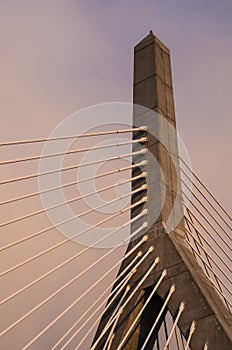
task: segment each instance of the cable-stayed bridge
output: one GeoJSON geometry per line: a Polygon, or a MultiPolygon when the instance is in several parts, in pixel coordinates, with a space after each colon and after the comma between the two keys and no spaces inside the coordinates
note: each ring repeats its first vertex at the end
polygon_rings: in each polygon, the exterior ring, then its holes
{"type": "MultiPolygon", "coordinates": [[[[71,127],[68,132],[53,135],[49,138],[0,143],[3,156],[2,165],[4,177],[0,183],[2,190],[1,259],[1,317],[0,344],[2,349],[138,349],[142,350],[149,349],[231,349],[231,217],[194,171],[178,148],[169,50],[151,33],[135,47],[134,66],[134,89],[133,126],[123,127],[117,118],[112,123],[81,133],[75,133],[71,127]],[[88,201],[97,195],[102,197],[100,202],[88,201]],[[39,181],[39,189],[33,188],[33,181],[39,181]],[[42,153],[38,151],[40,146],[45,144],[42,153]]],[[[120,104],[113,105],[116,116],[120,111],[120,104]]]]}

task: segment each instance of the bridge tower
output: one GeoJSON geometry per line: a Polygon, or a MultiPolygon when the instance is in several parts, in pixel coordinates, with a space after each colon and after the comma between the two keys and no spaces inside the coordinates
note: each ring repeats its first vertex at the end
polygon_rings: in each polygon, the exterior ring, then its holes
{"type": "MultiPolygon", "coordinates": [[[[180,189],[179,157],[177,142],[177,133],[171,133],[166,125],[171,125],[176,131],[176,126],[170,56],[170,51],[151,31],[134,49],[134,76],[133,99],[134,104],[142,106],[162,116],[163,123],[152,119],[148,112],[144,112],[143,108],[136,108],[134,112],[134,126],[147,126],[147,142],[148,154],[152,154],[157,160],[160,167],[154,168],[154,164],[147,159],[147,196],[148,200],[145,206],[148,213],[148,230],[144,230],[148,238],[142,249],[145,253],[151,246],[154,248],[147,259],[138,267],[130,282],[131,289],[128,293],[129,301],[109,328],[106,327],[112,319],[120,302],[119,297],[105,313],[102,318],[93,341],[93,349],[132,350],[152,350],[158,338],[158,334],[167,314],[170,313],[176,322],[181,333],[187,342],[191,332],[192,321],[196,322],[196,330],[192,335],[190,345],[192,350],[201,350],[205,349],[216,350],[220,349],[227,350],[231,349],[231,321],[230,314],[212,284],[199,265],[186,244],[186,229],[183,217],[183,204],[180,189]],[[158,256],[160,261],[154,269],[147,273],[158,256]],[[165,276],[161,284],[157,283],[163,271],[165,276]],[[141,281],[139,288],[133,294],[133,286],[137,284],[141,281]],[[167,140],[167,148],[161,143],[160,138],[167,140]],[[172,288],[176,291],[167,299],[168,294],[172,288]],[[181,317],[177,316],[181,311],[181,307],[185,307],[181,317]],[[153,224],[154,216],[161,211],[153,224]],[[110,338],[110,346],[105,345],[110,338]],[[154,129],[156,134],[161,138],[154,137],[154,129]],[[148,339],[145,348],[143,343],[148,339]],[[155,292],[151,294],[157,284],[155,292]]],[[[129,265],[138,252],[136,252],[122,263],[119,273],[129,265]]],[[[128,245],[128,251],[139,241],[135,239],[128,245]]],[[[132,216],[136,215],[141,208],[132,211],[132,216]]],[[[142,185],[134,182],[133,187],[142,185]]]]}

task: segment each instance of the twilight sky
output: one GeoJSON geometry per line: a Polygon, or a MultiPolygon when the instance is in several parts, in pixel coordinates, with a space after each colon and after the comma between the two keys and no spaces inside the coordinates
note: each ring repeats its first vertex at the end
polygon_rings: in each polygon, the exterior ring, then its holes
{"type": "Polygon", "coordinates": [[[0,51],[1,55],[0,78],[0,91],[1,139],[8,140],[39,137],[48,135],[58,123],[72,113],[82,108],[102,102],[119,101],[131,102],[132,92],[132,47],[145,36],[150,28],[171,49],[176,111],[179,132],[189,150],[194,168],[229,210],[230,163],[231,133],[231,123],[230,112],[232,105],[230,84],[232,79],[231,57],[232,53],[232,26],[231,22],[232,4],[230,0],[198,0],[192,1],[188,0],[104,1],[79,1],[75,0],[59,1],[9,1],[0,2],[0,51]]]}
{"type": "MultiPolygon", "coordinates": [[[[69,115],[81,109],[98,103],[115,101],[132,102],[133,47],[152,30],[171,50],[175,102],[178,131],[188,149],[194,169],[227,209],[231,209],[231,117],[232,103],[231,92],[232,70],[232,4],[231,0],[143,0],[120,0],[114,1],[98,0],[44,0],[38,1],[20,0],[2,0],[0,4],[0,113],[1,121],[0,136],[2,141],[18,140],[28,138],[47,137],[57,125],[69,115]]],[[[46,288],[54,290],[78,268],[75,264],[70,269],[55,276],[48,284],[32,291],[34,303],[39,301],[46,288]]],[[[17,275],[10,276],[2,290],[3,294],[17,282],[17,288],[31,281],[34,265],[30,271],[23,270],[17,275]]],[[[15,338],[25,344],[23,332],[27,329],[29,340],[33,334],[29,321],[20,328],[15,338]]],[[[78,269],[82,269],[102,253],[97,251],[79,261],[78,269]]],[[[45,270],[61,261],[55,255],[44,260],[40,268],[45,270]]],[[[81,294],[91,283],[91,277],[89,274],[77,290],[81,294]]],[[[82,248],[71,243],[62,253],[62,257],[82,248]]],[[[37,254],[37,247],[25,246],[20,251],[22,256],[14,257],[16,263],[26,254],[24,249],[30,249],[37,254]]],[[[9,214],[23,215],[24,208],[13,208],[11,213],[3,212],[7,220],[9,214]]],[[[20,149],[21,154],[3,154],[7,158],[28,155],[28,149],[20,149]]],[[[25,312],[21,306],[26,299],[17,300],[17,312],[25,312]]],[[[2,258],[5,268],[12,257],[10,253],[2,258]]],[[[8,338],[2,341],[4,349],[12,349],[8,338]]],[[[61,239],[55,232],[49,240],[56,243],[61,239]]],[[[31,210],[37,210],[40,204],[33,201],[31,210]]],[[[61,304],[57,301],[51,308],[59,310],[61,304]]],[[[32,349],[40,349],[47,345],[42,342],[32,349]]],[[[14,197],[22,189],[14,186],[14,197]]],[[[63,301],[64,305],[70,297],[69,290],[63,301]]],[[[53,330],[55,335],[62,328],[62,324],[53,330]]],[[[5,178],[13,176],[10,171],[3,174],[5,178]]],[[[34,222],[29,222],[27,228],[33,229],[34,222]]],[[[48,315],[41,310],[41,320],[48,315]]],[[[19,226],[18,232],[24,232],[24,226],[19,226]]],[[[12,321],[9,314],[3,322],[12,321]]],[[[25,296],[33,304],[29,294],[25,296]]],[[[15,304],[9,306],[15,311],[15,304]]],[[[22,171],[33,170],[25,167],[22,171]]],[[[13,229],[7,232],[15,233],[13,229]]],[[[38,153],[40,149],[33,149],[38,153]]],[[[8,195],[5,190],[4,197],[8,195]]]]}

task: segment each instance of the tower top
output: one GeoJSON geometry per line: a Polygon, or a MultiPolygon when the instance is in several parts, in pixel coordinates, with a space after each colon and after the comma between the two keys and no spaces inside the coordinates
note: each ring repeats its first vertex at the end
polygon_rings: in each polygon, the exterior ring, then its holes
{"type": "Polygon", "coordinates": [[[153,30],[150,30],[148,34],[135,46],[135,50],[140,50],[140,49],[149,45],[157,45],[165,52],[169,55],[170,55],[170,51],[156,36],[153,32],[153,30]]]}

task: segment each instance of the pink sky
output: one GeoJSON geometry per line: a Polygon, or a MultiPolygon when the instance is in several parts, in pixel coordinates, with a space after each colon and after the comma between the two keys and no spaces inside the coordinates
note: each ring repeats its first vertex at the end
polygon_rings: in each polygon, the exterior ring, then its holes
{"type": "MultiPolygon", "coordinates": [[[[231,209],[231,117],[232,103],[231,92],[232,70],[231,62],[232,54],[231,38],[232,34],[232,4],[230,0],[198,0],[190,2],[185,0],[105,1],[44,0],[40,1],[10,0],[0,2],[0,92],[1,140],[8,141],[28,138],[47,137],[57,124],[71,114],[85,107],[104,102],[118,101],[131,102],[132,94],[133,46],[145,36],[150,29],[171,49],[177,124],[179,133],[188,149],[194,169],[227,209],[231,209]]],[[[50,282],[50,289],[56,288],[64,277],[60,275],[50,282]]],[[[25,282],[29,280],[33,270],[33,265],[29,272],[21,271],[25,282]]],[[[78,249],[71,243],[68,250],[61,253],[69,255],[71,250],[78,249]]],[[[14,275],[5,284],[11,288],[14,282],[14,275]]],[[[55,231],[51,239],[59,241],[59,237],[55,231]]],[[[15,208],[15,213],[22,215],[23,208],[19,209],[15,208]]],[[[92,281],[85,278],[83,289],[92,281]]],[[[44,266],[54,263],[49,259],[44,261],[44,266]]],[[[39,207],[39,203],[33,202],[33,210],[39,207]]],[[[14,187],[15,194],[19,193],[21,189],[14,187]]],[[[24,338],[19,329],[18,339],[24,338]]],[[[5,342],[11,348],[9,337],[5,342]]],[[[7,264],[9,256],[2,259],[7,264]]],[[[29,223],[28,229],[33,228],[33,223],[29,223]]],[[[39,300],[40,296],[38,290],[36,296],[39,300]]],[[[13,174],[3,173],[4,177],[13,174]]],[[[22,148],[23,156],[27,150],[22,148]]],[[[91,254],[86,259],[92,259],[91,254]]],[[[78,267],[74,265],[73,271],[78,267]]],[[[8,349],[5,344],[4,350],[8,349]]]]}
{"type": "Polygon", "coordinates": [[[189,2],[183,0],[173,1],[132,1],[107,2],[103,1],[48,1],[32,2],[24,0],[20,2],[14,1],[4,1],[0,3],[1,81],[0,89],[1,103],[1,138],[5,140],[29,138],[48,135],[57,124],[70,114],[80,109],[97,103],[113,101],[131,101],[132,91],[132,47],[145,36],[151,27],[158,36],[171,49],[177,122],[180,134],[189,150],[194,168],[227,208],[230,208],[230,194],[228,190],[230,186],[230,138],[231,123],[230,112],[232,105],[230,84],[232,76],[231,61],[232,47],[231,42],[232,28],[231,21],[232,5],[230,0],[224,0],[220,2],[208,0],[189,2]]]}

